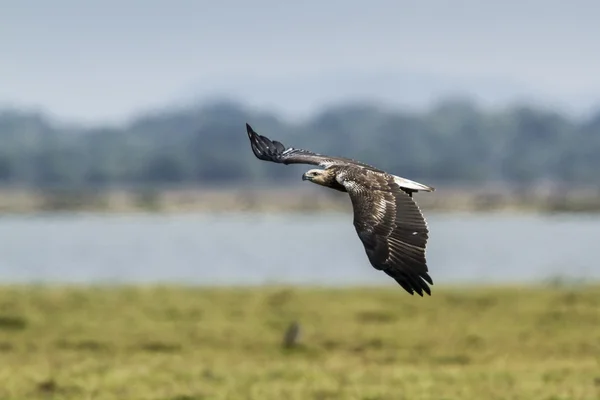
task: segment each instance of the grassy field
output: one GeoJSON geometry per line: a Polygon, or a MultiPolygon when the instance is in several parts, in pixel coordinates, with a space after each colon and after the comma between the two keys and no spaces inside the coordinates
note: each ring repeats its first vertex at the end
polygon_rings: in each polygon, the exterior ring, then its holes
{"type": "Polygon", "coordinates": [[[310,399],[463,399],[598,399],[600,395],[600,287],[577,288],[512,288],[456,289],[436,287],[431,298],[412,297],[395,287],[358,289],[262,288],[225,289],[159,288],[73,288],[5,287],[0,289],[0,399],[168,399],[172,400],[217,399],[303,400],[310,399]],[[293,320],[301,324],[300,344],[291,348],[282,347],[283,334],[293,320]]]}

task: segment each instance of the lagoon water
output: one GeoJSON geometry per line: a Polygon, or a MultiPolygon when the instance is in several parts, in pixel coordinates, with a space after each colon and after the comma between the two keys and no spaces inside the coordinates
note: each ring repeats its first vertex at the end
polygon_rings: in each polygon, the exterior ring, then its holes
{"type": "MultiPolygon", "coordinates": [[[[246,284],[395,285],[391,279],[371,267],[352,225],[352,216],[347,214],[225,214],[123,215],[64,214],[0,217],[0,283],[177,283],[211,285],[246,284]]],[[[445,214],[427,213],[431,233],[427,256],[434,283],[527,283],[558,277],[565,279],[600,279],[600,215],[561,215],[445,214]]]]}

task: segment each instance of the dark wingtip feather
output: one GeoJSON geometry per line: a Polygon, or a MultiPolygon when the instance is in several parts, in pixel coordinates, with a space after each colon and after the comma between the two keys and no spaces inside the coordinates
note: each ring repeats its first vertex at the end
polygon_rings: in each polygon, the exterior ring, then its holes
{"type": "Polygon", "coordinates": [[[248,136],[249,137],[252,149],[256,152],[261,150],[259,144],[258,139],[258,135],[247,122],[246,124],[246,128],[248,136]]]}
{"type": "Polygon", "coordinates": [[[280,158],[286,147],[281,143],[270,139],[257,133],[247,122],[246,124],[246,128],[250,141],[252,149],[256,157],[262,160],[276,162],[281,162],[280,158]]]}
{"type": "Polygon", "coordinates": [[[420,285],[423,290],[427,295],[431,296],[431,288],[428,286],[424,275],[427,275],[427,273],[421,273],[416,279],[418,280],[420,285]]]}
{"type": "MultiPolygon", "coordinates": [[[[422,275],[418,276],[412,276],[399,271],[389,269],[384,271],[387,275],[393,278],[405,291],[411,295],[414,295],[415,292],[422,297],[424,297],[423,291],[431,297],[431,290],[425,281],[420,278],[426,278],[422,275]]],[[[427,273],[423,274],[428,277],[427,273]]]]}
{"type": "Polygon", "coordinates": [[[246,124],[246,128],[248,136],[252,143],[254,137],[256,134],[252,128],[247,122],[246,124]]]}
{"type": "Polygon", "coordinates": [[[246,124],[246,128],[249,139],[250,139],[251,147],[256,157],[263,160],[267,159],[266,154],[268,151],[268,144],[267,146],[261,141],[261,137],[253,129],[247,122],[246,124]]]}
{"type": "Polygon", "coordinates": [[[426,272],[422,272],[421,275],[421,277],[425,280],[431,285],[433,285],[433,281],[430,275],[426,272]]]}
{"type": "Polygon", "coordinates": [[[431,295],[431,288],[426,284],[424,284],[424,290],[430,297],[431,295]]]}

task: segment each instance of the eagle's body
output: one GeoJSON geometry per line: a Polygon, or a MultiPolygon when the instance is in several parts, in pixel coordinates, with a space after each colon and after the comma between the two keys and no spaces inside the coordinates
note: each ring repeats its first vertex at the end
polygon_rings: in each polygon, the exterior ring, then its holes
{"type": "Polygon", "coordinates": [[[303,174],[302,179],[336,190],[348,193],[353,206],[355,228],[373,267],[386,273],[412,295],[415,291],[422,296],[424,292],[430,295],[431,291],[427,283],[433,285],[426,262],[425,253],[428,237],[428,229],[427,224],[420,210],[412,198],[412,193],[420,191],[434,191],[434,188],[387,173],[370,165],[347,158],[325,156],[302,149],[287,148],[281,143],[257,134],[247,123],[247,131],[253,151],[256,157],[262,160],[285,164],[300,163],[318,165],[324,169],[312,169],[303,174]]]}

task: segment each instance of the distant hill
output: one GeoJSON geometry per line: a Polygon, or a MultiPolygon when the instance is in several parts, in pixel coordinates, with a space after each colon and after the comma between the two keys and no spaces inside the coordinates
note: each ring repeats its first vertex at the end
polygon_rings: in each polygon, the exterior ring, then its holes
{"type": "Polygon", "coordinates": [[[126,126],[86,128],[49,119],[43,115],[12,110],[0,111],[0,184],[34,186],[170,185],[221,184],[260,182],[280,182],[298,177],[304,166],[280,166],[257,161],[249,148],[244,125],[248,121],[258,132],[292,146],[306,148],[319,152],[358,158],[398,174],[432,184],[447,183],[471,185],[481,185],[487,182],[521,184],[552,182],[588,186],[600,185],[600,110],[588,119],[577,120],[556,112],[517,106],[496,112],[483,111],[474,104],[463,100],[448,100],[425,112],[417,113],[399,109],[387,109],[365,102],[355,101],[323,109],[301,123],[292,123],[273,113],[256,113],[235,102],[216,102],[206,106],[169,110],[139,116],[126,126]]]}

